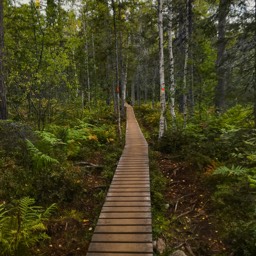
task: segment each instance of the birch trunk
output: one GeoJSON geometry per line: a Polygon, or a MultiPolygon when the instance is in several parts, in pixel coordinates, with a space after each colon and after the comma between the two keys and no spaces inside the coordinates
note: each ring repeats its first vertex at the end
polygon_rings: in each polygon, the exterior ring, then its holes
{"type": "Polygon", "coordinates": [[[89,63],[89,48],[87,36],[86,25],[84,20],[83,23],[83,30],[85,38],[85,43],[84,48],[85,56],[86,54],[85,61],[86,73],[87,79],[84,80],[88,80],[85,82],[87,89],[87,100],[88,106],[90,106],[91,100],[91,89],[90,80],[89,63]]]}
{"type": "Polygon", "coordinates": [[[116,69],[115,72],[116,92],[117,110],[118,129],[118,133],[121,140],[121,122],[120,103],[120,94],[119,75],[119,64],[118,45],[118,38],[117,34],[116,17],[116,12],[114,0],[110,1],[112,2],[113,18],[114,31],[115,45],[115,57],[116,59],[115,64],[116,69]]]}
{"type": "Polygon", "coordinates": [[[3,13],[3,0],[0,0],[0,119],[4,119],[3,120],[7,119],[7,111],[6,94],[3,69],[4,50],[4,38],[3,13]]]}
{"type": "Polygon", "coordinates": [[[182,105],[184,123],[184,127],[186,127],[187,121],[187,83],[188,65],[189,47],[189,32],[188,28],[189,24],[188,20],[189,18],[189,0],[187,0],[186,5],[186,9],[185,28],[185,50],[184,61],[183,80],[182,97],[182,101],[183,107],[182,105]]]}
{"type": "Polygon", "coordinates": [[[159,37],[159,67],[160,87],[160,100],[161,110],[159,126],[159,138],[160,140],[163,136],[165,131],[165,121],[166,123],[165,116],[166,103],[165,96],[165,85],[164,62],[164,58],[163,31],[163,2],[162,0],[158,0],[158,17],[159,37]]]}
{"type": "Polygon", "coordinates": [[[172,33],[173,35],[172,26],[172,20],[173,16],[172,11],[172,0],[168,0],[168,39],[169,57],[169,66],[170,84],[170,112],[172,117],[173,125],[174,123],[176,118],[175,107],[175,88],[174,69],[174,63],[173,48],[173,44],[172,42],[173,38],[172,33]]]}
{"type": "Polygon", "coordinates": [[[86,49],[86,65],[87,81],[87,98],[88,104],[90,107],[91,101],[91,89],[90,78],[89,63],[89,50],[88,41],[86,37],[86,47],[85,45],[86,49]]]}

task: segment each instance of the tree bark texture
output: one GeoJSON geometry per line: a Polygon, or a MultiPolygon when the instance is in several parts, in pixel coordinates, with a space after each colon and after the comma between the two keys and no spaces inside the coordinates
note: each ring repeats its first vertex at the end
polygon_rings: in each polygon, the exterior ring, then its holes
{"type": "Polygon", "coordinates": [[[175,88],[174,69],[174,65],[173,46],[173,41],[172,43],[173,38],[172,33],[173,35],[172,26],[172,20],[173,16],[172,9],[172,0],[168,0],[168,39],[169,57],[169,67],[170,85],[170,111],[172,118],[174,124],[174,122],[176,117],[175,108],[175,88]]]}
{"type": "Polygon", "coordinates": [[[116,69],[115,72],[116,92],[117,110],[118,128],[119,137],[121,138],[121,122],[120,103],[120,93],[119,74],[119,63],[118,44],[117,28],[116,23],[116,13],[115,4],[114,0],[112,0],[113,19],[114,32],[115,44],[115,60],[116,58],[115,65],[116,69]]]}
{"type": "Polygon", "coordinates": [[[226,31],[226,27],[227,17],[229,10],[231,0],[220,0],[219,4],[218,17],[218,22],[217,31],[218,33],[217,50],[216,71],[217,75],[217,79],[218,79],[216,88],[215,89],[215,104],[216,112],[219,113],[223,112],[225,105],[225,77],[224,56],[226,44],[227,42],[225,37],[226,31]]]}
{"type": "Polygon", "coordinates": [[[163,137],[165,129],[165,121],[166,123],[165,116],[166,103],[165,94],[165,83],[164,64],[164,53],[163,34],[163,2],[162,0],[158,0],[158,17],[159,37],[159,67],[160,87],[160,98],[161,112],[159,126],[159,139],[163,137]]]}
{"type": "Polygon", "coordinates": [[[6,93],[4,77],[4,70],[3,66],[4,58],[4,33],[3,14],[4,16],[3,7],[4,7],[3,0],[0,0],[0,119],[4,119],[3,120],[7,119],[8,115],[7,114],[7,110],[6,93]]]}
{"type": "Polygon", "coordinates": [[[183,78],[182,97],[182,101],[183,107],[182,105],[182,110],[184,121],[184,127],[186,127],[187,121],[187,93],[188,89],[187,86],[188,70],[188,66],[189,48],[189,0],[187,0],[186,5],[186,9],[185,28],[185,44],[184,61],[183,78]]]}
{"type": "MultiPolygon", "coordinates": [[[[254,50],[254,77],[253,81],[254,95],[254,126],[256,129],[256,47],[254,50]]],[[[254,32],[255,30],[255,39],[256,37],[256,0],[255,0],[254,5],[255,3],[254,8],[254,16],[255,28],[254,32]]]]}

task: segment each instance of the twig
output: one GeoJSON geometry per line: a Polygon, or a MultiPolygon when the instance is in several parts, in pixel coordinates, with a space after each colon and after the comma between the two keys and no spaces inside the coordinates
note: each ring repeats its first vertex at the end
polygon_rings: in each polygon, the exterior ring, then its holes
{"type": "Polygon", "coordinates": [[[186,241],[185,243],[185,247],[187,251],[188,251],[191,256],[195,256],[195,255],[192,250],[190,246],[186,241]]]}
{"type": "Polygon", "coordinates": [[[193,212],[194,209],[192,209],[190,210],[185,212],[181,214],[176,217],[176,220],[183,216],[184,216],[192,212],[193,212]]]}

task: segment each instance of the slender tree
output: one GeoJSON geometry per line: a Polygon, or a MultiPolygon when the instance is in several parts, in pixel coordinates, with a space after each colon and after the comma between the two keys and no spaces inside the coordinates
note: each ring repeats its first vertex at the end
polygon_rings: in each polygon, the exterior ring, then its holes
{"type": "Polygon", "coordinates": [[[172,23],[173,15],[172,4],[172,0],[168,0],[168,39],[169,57],[169,67],[170,85],[170,112],[172,117],[173,123],[173,125],[176,117],[175,108],[175,88],[174,69],[174,65],[173,46],[173,27],[172,23]]]}
{"type": "Polygon", "coordinates": [[[188,70],[188,66],[189,48],[189,0],[187,0],[186,3],[186,8],[185,27],[185,41],[184,58],[183,77],[182,96],[182,110],[184,121],[184,127],[186,127],[187,121],[187,90],[188,70]]]}
{"type": "Polygon", "coordinates": [[[217,51],[216,69],[217,77],[218,80],[217,85],[215,89],[215,104],[216,112],[219,113],[223,112],[225,104],[225,81],[226,79],[225,74],[224,59],[224,55],[227,41],[225,35],[226,37],[226,28],[227,16],[229,12],[231,1],[232,0],[220,0],[219,4],[218,13],[218,24],[217,28],[218,32],[217,51]]]}
{"type": "Polygon", "coordinates": [[[115,46],[115,68],[116,66],[115,73],[115,80],[116,90],[117,110],[116,108],[118,123],[118,129],[119,135],[121,138],[121,122],[120,103],[120,93],[119,74],[119,63],[118,44],[118,37],[116,21],[116,11],[115,4],[114,0],[112,0],[112,1],[113,19],[114,32],[115,46]]]}
{"type": "MultiPolygon", "coordinates": [[[[254,50],[254,75],[253,80],[254,96],[254,125],[256,128],[256,47],[254,50]]],[[[256,39],[256,0],[255,0],[254,11],[254,36],[256,39]]]]}
{"type": "Polygon", "coordinates": [[[4,28],[3,13],[4,15],[3,9],[4,5],[3,0],[0,0],[0,119],[7,119],[7,112],[6,93],[5,86],[3,69],[4,51],[4,28]]]}
{"type": "Polygon", "coordinates": [[[160,88],[160,98],[161,112],[159,126],[159,139],[163,137],[166,125],[165,114],[166,107],[165,90],[165,82],[164,63],[164,52],[163,33],[163,2],[162,0],[158,0],[158,18],[159,38],[159,68],[160,88]]]}

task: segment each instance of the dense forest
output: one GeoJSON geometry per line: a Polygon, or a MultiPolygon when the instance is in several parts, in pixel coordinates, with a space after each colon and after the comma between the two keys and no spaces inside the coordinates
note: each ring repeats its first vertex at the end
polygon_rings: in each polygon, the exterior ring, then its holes
{"type": "Polygon", "coordinates": [[[56,0],[32,0],[28,1],[0,0],[0,255],[6,256],[33,255],[59,256],[64,255],[85,255],[95,224],[124,145],[125,123],[125,102],[132,104],[150,147],[151,190],[153,213],[153,232],[156,255],[168,255],[179,248],[189,255],[227,255],[247,256],[256,255],[256,56],[256,1],[250,0],[56,0]]]}

